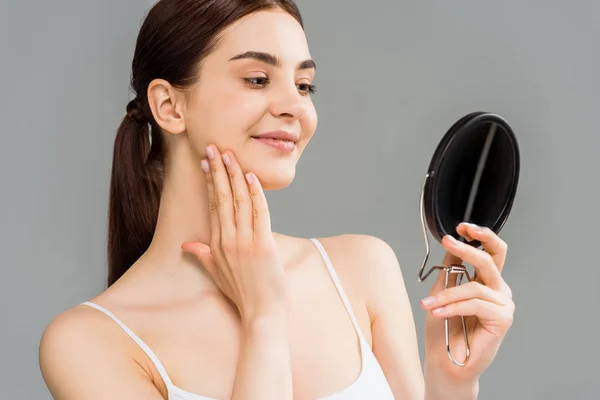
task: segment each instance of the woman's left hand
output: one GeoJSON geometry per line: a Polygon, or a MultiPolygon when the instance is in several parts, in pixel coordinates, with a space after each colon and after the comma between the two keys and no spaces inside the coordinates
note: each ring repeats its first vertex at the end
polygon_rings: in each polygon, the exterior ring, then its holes
{"type": "Polygon", "coordinates": [[[449,236],[444,237],[442,243],[447,252],[443,262],[443,266],[465,262],[474,266],[476,279],[455,287],[456,275],[450,274],[448,289],[444,289],[445,271],[440,270],[429,296],[421,301],[421,306],[427,311],[425,334],[425,371],[426,385],[428,379],[434,379],[442,384],[455,385],[476,385],[480,377],[493,360],[507,332],[512,324],[515,309],[511,290],[501,276],[507,253],[507,244],[489,229],[463,223],[457,227],[458,233],[470,241],[474,239],[480,241],[485,251],[460,242],[449,236]],[[464,316],[470,345],[470,357],[464,367],[457,366],[448,357],[446,345],[444,319],[449,317],[449,341],[451,353],[457,362],[462,363],[466,353],[463,328],[460,316],[464,316]]]}

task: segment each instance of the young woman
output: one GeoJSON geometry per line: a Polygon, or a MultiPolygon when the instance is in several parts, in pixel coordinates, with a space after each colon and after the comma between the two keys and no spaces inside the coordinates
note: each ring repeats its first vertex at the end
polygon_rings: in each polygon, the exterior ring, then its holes
{"type": "MultiPolygon", "coordinates": [[[[479,280],[443,290],[443,275],[438,276],[429,296],[420,303],[427,312],[424,370],[420,362],[412,312],[398,262],[391,248],[377,237],[349,234],[318,239],[297,238],[271,232],[269,210],[262,191],[283,188],[293,180],[297,162],[317,127],[317,116],[311,98],[316,67],[309,52],[300,15],[293,0],[161,0],[149,11],[139,35],[132,65],[132,86],[137,96],[129,104],[115,141],[109,212],[109,288],[98,296],[58,315],[45,330],[40,346],[41,372],[55,399],[178,399],[182,400],[231,399],[469,399],[477,396],[479,377],[491,363],[512,320],[514,309],[510,290],[500,275],[506,255],[506,244],[489,230],[460,224],[459,234],[483,241],[487,253],[445,237],[446,263],[467,262],[475,266],[479,280]],[[469,315],[471,357],[465,367],[456,367],[446,356],[444,318],[469,315]]],[[[460,358],[462,327],[453,322],[452,341],[455,355],[460,358]]]]}

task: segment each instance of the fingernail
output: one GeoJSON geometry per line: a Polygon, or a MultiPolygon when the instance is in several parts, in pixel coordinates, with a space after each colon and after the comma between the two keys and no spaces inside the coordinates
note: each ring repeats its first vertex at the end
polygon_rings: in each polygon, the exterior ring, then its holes
{"type": "Polygon", "coordinates": [[[252,184],[253,182],[253,178],[251,174],[252,173],[247,173],[245,176],[248,183],[248,184],[252,184]]]}
{"type": "Polygon", "coordinates": [[[444,311],[444,307],[441,307],[437,308],[433,310],[432,309],[432,314],[438,314],[444,311]]]}
{"type": "Polygon", "coordinates": [[[224,154],[223,153],[222,158],[226,166],[230,166],[231,162],[230,158],[228,154],[224,154]]]}
{"type": "Polygon", "coordinates": [[[210,167],[208,161],[206,159],[202,159],[201,162],[201,166],[203,171],[207,173],[210,171],[210,167]]]}
{"type": "Polygon", "coordinates": [[[212,147],[210,146],[209,145],[206,149],[206,151],[208,158],[212,160],[214,157],[214,151],[212,147]]]}
{"type": "Polygon", "coordinates": [[[435,301],[435,297],[433,296],[429,296],[422,299],[421,302],[424,306],[428,306],[430,305],[435,301]]]}
{"type": "Polygon", "coordinates": [[[474,230],[477,231],[481,231],[482,229],[481,227],[473,223],[464,223],[469,226],[474,230]]]}

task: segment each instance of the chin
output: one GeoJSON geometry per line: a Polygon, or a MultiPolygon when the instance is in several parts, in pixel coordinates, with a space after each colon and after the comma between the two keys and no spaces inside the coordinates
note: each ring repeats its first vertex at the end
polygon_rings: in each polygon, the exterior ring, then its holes
{"type": "Polygon", "coordinates": [[[263,190],[276,190],[284,188],[291,184],[295,176],[295,162],[292,166],[290,162],[285,162],[289,165],[272,166],[270,167],[264,164],[260,169],[253,171],[260,181],[263,190]]]}

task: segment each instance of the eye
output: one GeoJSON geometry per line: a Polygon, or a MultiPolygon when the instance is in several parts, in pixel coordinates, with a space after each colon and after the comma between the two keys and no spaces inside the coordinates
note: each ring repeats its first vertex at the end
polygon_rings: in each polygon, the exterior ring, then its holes
{"type": "Polygon", "coordinates": [[[300,90],[303,95],[314,94],[316,91],[316,86],[311,84],[304,84],[306,83],[297,85],[299,90],[300,90]]]}
{"type": "Polygon", "coordinates": [[[252,87],[263,87],[269,83],[271,81],[266,77],[251,77],[249,78],[244,78],[244,81],[250,85],[252,87]]]}
{"type": "MultiPolygon", "coordinates": [[[[248,78],[243,78],[244,82],[248,84],[252,88],[263,88],[271,82],[269,78],[265,77],[246,77],[248,78]]],[[[304,95],[314,94],[316,91],[316,86],[311,84],[304,83],[296,85],[301,94],[304,95]]]]}

